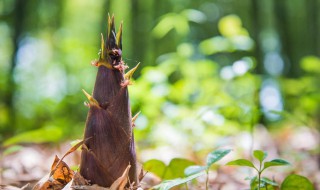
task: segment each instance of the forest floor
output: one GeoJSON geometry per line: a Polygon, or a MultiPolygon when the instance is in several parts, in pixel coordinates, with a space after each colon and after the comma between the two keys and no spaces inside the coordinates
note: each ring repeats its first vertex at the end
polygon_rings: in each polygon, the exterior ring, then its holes
{"type": "MultiPolygon", "coordinates": [[[[266,171],[264,176],[274,180],[280,184],[288,174],[294,173],[305,176],[315,185],[315,189],[320,189],[320,170],[319,141],[319,133],[315,130],[306,127],[281,129],[281,133],[271,135],[264,127],[257,130],[254,135],[255,146],[259,147],[268,153],[267,161],[276,158],[281,158],[289,161],[292,165],[288,166],[277,167],[266,171]]],[[[66,142],[57,146],[50,144],[26,144],[19,150],[10,154],[1,156],[1,162],[0,185],[10,185],[20,187],[28,183],[32,186],[40,179],[50,172],[50,168],[56,154],[60,157],[70,149],[70,142],[66,142]]],[[[225,166],[224,164],[232,160],[242,158],[250,159],[250,150],[243,149],[243,143],[246,143],[248,138],[250,138],[250,133],[244,132],[233,137],[231,146],[233,150],[237,150],[241,149],[243,153],[241,157],[229,156],[218,162],[219,166],[209,171],[209,189],[226,190],[242,190],[249,189],[249,181],[244,178],[254,175],[253,171],[248,168],[242,167],[225,166]]],[[[80,151],[76,151],[71,155],[66,157],[64,160],[72,169],[76,169],[80,161],[80,151]]],[[[205,189],[206,179],[206,174],[197,178],[196,182],[188,182],[188,189],[205,189]]],[[[150,187],[162,181],[151,173],[147,173],[142,183],[142,187],[150,187]]],[[[140,150],[141,155],[145,155],[144,150],[140,150]]],[[[181,186],[180,189],[185,189],[185,186],[181,186]]],[[[153,155],[156,159],[158,155],[153,155]]],[[[146,158],[140,158],[142,161],[146,158]]]]}

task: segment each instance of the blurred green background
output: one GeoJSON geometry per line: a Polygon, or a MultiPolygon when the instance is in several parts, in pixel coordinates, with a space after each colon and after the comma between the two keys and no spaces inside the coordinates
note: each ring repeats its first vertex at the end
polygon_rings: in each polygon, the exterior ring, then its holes
{"type": "Polygon", "coordinates": [[[45,0],[0,0],[0,142],[5,146],[21,143],[54,143],[82,138],[88,108],[82,105],[86,99],[81,90],[92,91],[97,68],[90,66],[91,61],[98,58],[100,43],[100,33],[106,33],[107,13],[114,13],[117,27],[122,20],[124,25],[123,44],[123,59],[131,68],[141,61],[141,65],[135,76],[134,85],[130,86],[131,105],[133,114],[141,110],[141,114],[136,122],[135,134],[139,150],[166,145],[182,149],[198,151],[210,149],[222,142],[221,137],[226,137],[245,131],[253,132],[256,126],[261,124],[274,133],[288,127],[295,128],[306,126],[316,131],[319,131],[320,111],[320,0],[314,0],[196,0],[163,0],[159,1],[143,0],[86,1],[82,0],[55,1],[45,0]]]}

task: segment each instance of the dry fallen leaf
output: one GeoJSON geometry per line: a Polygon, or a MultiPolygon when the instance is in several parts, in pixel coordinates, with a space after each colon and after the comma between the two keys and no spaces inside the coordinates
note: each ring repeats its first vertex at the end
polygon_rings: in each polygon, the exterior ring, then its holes
{"type": "MultiPolygon", "coordinates": [[[[58,167],[60,163],[65,157],[78,149],[86,140],[91,139],[89,138],[86,139],[81,141],[76,144],[67,151],[68,152],[64,154],[62,158],[55,163],[54,161],[54,165],[53,163],[50,174],[50,177],[54,174],[58,167]]],[[[69,179],[68,183],[70,181],[69,179]]]]}
{"type": "Polygon", "coordinates": [[[52,165],[50,175],[48,175],[43,178],[34,186],[33,190],[56,190],[61,189],[67,184],[71,181],[74,175],[74,172],[69,168],[67,164],[56,156],[54,161],[52,165]]]}
{"type": "Polygon", "coordinates": [[[55,159],[51,167],[51,170],[49,175],[44,177],[34,186],[33,190],[60,190],[62,189],[73,179],[74,175],[74,171],[72,171],[69,167],[63,160],[66,156],[77,150],[83,143],[85,141],[89,139],[86,139],[79,142],[68,150],[67,153],[66,152],[60,160],[57,155],[56,157],[55,155],[55,159]]]}

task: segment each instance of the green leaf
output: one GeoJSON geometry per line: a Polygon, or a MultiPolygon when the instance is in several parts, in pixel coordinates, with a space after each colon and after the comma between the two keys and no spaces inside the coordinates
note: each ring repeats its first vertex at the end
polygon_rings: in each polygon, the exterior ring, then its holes
{"type": "Polygon", "coordinates": [[[290,174],[292,175],[287,176],[283,182],[281,186],[281,190],[313,190],[315,189],[311,182],[306,177],[294,174],[290,174]]]}
{"type": "Polygon", "coordinates": [[[3,155],[5,156],[19,151],[22,149],[23,149],[23,147],[19,145],[13,145],[15,146],[11,146],[7,148],[3,151],[3,155]]]}
{"type": "Polygon", "coordinates": [[[256,176],[252,177],[246,177],[245,180],[249,180],[250,182],[250,187],[253,188],[256,186],[258,177],[256,176]]]}
{"type": "Polygon", "coordinates": [[[302,59],[301,64],[302,69],[308,72],[315,73],[320,73],[320,69],[319,65],[320,63],[320,59],[318,57],[314,56],[307,56],[302,59]]]}
{"type": "Polygon", "coordinates": [[[209,168],[213,163],[214,163],[218,161],[228,154],[231,150],[232,149],[219,149],[221,150],[216,150],[208,154],[206,164],[209,168]]]}
{"type": "Polygon", "coordinates": [[[250,181],[250,187],[254,187],[255,186],[258,179],[258,178],[259,177],[255,176],[251,178],[250,181]]]}
{"type": "Polygon", "coordinates": [[[4,146],[7,146],[20,143],[39,143],[52,142],[56,142],[60,140],[62,136],[62,132],[61,128],[55,127],[44,127],[46,128],[42,128],[30,131],[25,132],[14,136],[15,137],[10,138],[4,142],[4,146]]]}
{"type": "Polygon", "coordinates": [[[228,165],[232,165],[241,166],[245,166],[249,167],[254,168],[256,169],[252,162],[248,160],[244,159],[236,159],[238,160],[231,161],[226,164],[228,165]]]}
{"type": "Polygon", "coordinates": [[[274,186],[278,186],[279,185],[275,182],[267,178],[263,177],[261,179],[262,183],[263,182],[270,185],[274,186]]]}
{"type": "MultiPolygon", "coordinates": [[[[260,187],[260,190],[275,190],[274,186],[278,186],[277,183],[276,183],[271,180],[267,178],[262,177],[264,178],[261,178],[260,187]]],[[[253,190],[257,190],[259,189],[258,186],[259,186],[258,182],[258,178],[256,175],[255,177],[249,178],[247,179],[250,179],[250,189],[253,190]]]]}
{"type": "Polygon", "coordinates": [[[248,36],[248,31],[244,28],[242,26],[242,22],[240,18],[238,16],[234,15],[229,15],[220,19],[220,20],[218,24],[218,28],[220,32],[223,36],[229,37],[240,36],[248,36]]]}
{"type": "Polygon", "coordinates": [[[168,166],[165,165],[162,161],[155,159],[150,160],[144,163],[143,167],[145,170],[153,173],[162,179],[166,180],[167,179],[172,179],[182,177],[184,177],[184,170],[189,166],[194,165],[194,162],[191,161],[186,159],[179,158],[175,158],[171,160],[168,166]]]}
{"type": "Polygon", "coordinates": [[[151,172],[161,178],[163,177],[165,171],[166,165],[161,161],[156,159],[153,159],[149,160],[143,164],[144,171],[145,170],[149,172],[151,172]]]}
{"type": "Polygon", "coordinates": [[[200,172],[202,173],[199,173],[189,176],[185,178],[179,178],[177,179],[164,181],[158,185],[157,185],[153,187],[154,189],[163,190],[168,190],[175,186],[183,184],[196,178],[200,176],[205,174],[205,172],[200,172]]]}
{"type": "Polygon", "coordinates": [[[218,36],[202,41],[199,46],[201,52],[206,55],[211,55],[220,52],[232,52],[234,49],[231,42],[226,38],[221,36],[218,36]]]}
{"type": "Polygon", "coordinates": [[[257,158],[260,162],[261,163],[267,156],[267,152],[266,152],[259,150],[254,150],[253,154],[255,158],[257,158]]]}
{"type": "Polygon", "coordinates": [[[186,35],[189,31],[189,26],[188,21],[186,17],[180,14],[174,13],[170,13],[165,15],[164,15],[160,21],[154,28],[152,32],[153,35],[157,38],[162,38],[173,29],[175,29],[178,34],[182,36],[186,35]]]}
{"type": "Polygon", "coordinates": [[[185,175],[188,176],[204,171],[208,169],[208,168],[209,167],[205,166],[194,165],[192,166],[187,167],[184,171],[185,175]]]}
{"type": "Polygon", "coordinates": [[[184,171],[187,167],[195,164],[195,163],[189,160],[181,158],[175,158],[173,159],[172,159],[166,169],[162,179],[166,180],[167,179],[171,179],[184,177],[185,176],[184,171]]]}
{"type": "Polygon", "coordinates": [[[274,166],[279,166],[290,165],[290,163],[282,159],[275,159],[264,163],[264,167],[263,170],[264,170],[269,167],[274,166]]]}

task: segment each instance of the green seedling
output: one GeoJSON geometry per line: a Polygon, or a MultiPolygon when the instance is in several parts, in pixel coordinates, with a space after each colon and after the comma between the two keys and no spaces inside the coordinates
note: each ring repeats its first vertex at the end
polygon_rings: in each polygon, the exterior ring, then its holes
{"type": "Polygon", "coordinates": [[[265,189],[265,190],[269,189],[274,189],[274,186],[278,186],[278,184],[271,180],[262,176],[263,171],[270,167],[290,165],[290,163],[282,159],[274,159],[270,161],[264,161],[267,156],[267,152],[265,152],[260,150],[256,150],[253,152],[253,156],[259,161],[259,167],[255,166],[252,162],[246,159],[238,159],[227,163],[227,165],[244,166],[252,168],[256,170],[258,175],[250,178],[245,178],[250,180],[250,186],[252,190],[260,190],[265,189]]]}
{"type": "MultiPolygon", "coordinates": [[[[182,185],[180,184],[185,184],[190,181],[205,174],[206,173],[207,174],[206,183],[206,189],[208,189],[208,174],[210,166],[221,159],[228,154],[231,150],[229,149],[219,149],[208,154],[206,161],[206,165],[202,166],[198,165],[190,165],[184,169],[184,173],[185,177],[180,177],[170,180],[166,180],[162,181],[159,185],[154,186],[153,189],[166,190],[168,190],[175,186],[182,185]]],[[[173,165],[182,164],[183,164],[183,167],[178,168],[182,168],[187,165],[185,164],[190,164],[190,160],[189,162],[187,162],[183,160],[172,160],[167,168],[168,169],[163,169],[155,171],[154,172],[165,179],[166,179],[167,174],[171,173],[173,172],[169,172],[171,167],[170,167],[173,163],[177,163],[173,165]]],[[[144,164],[146,168],[147,167],[151,165],[156,165],[161,167],[162,169],[165,165],[160,162],[155,160],[151,160],[144,164]]],[[[186,184],[186,189],[188,189],[187,185],[186,184]]]]}
{"type": "Polygon", "coordinates": [[[205,171],[207,175],[206,180],[206,189],[208,189],[209,170],[213,164],[221,159],[229,153],[230,153],[231,149],[218,149],[220,150],[216,150],[208,154],[206,161],[206,165],[196,165],[190,166],[185,169],[185,175],[188,176],[194,175],[199,173],[203,173],[203,171],[205,171]]]}

